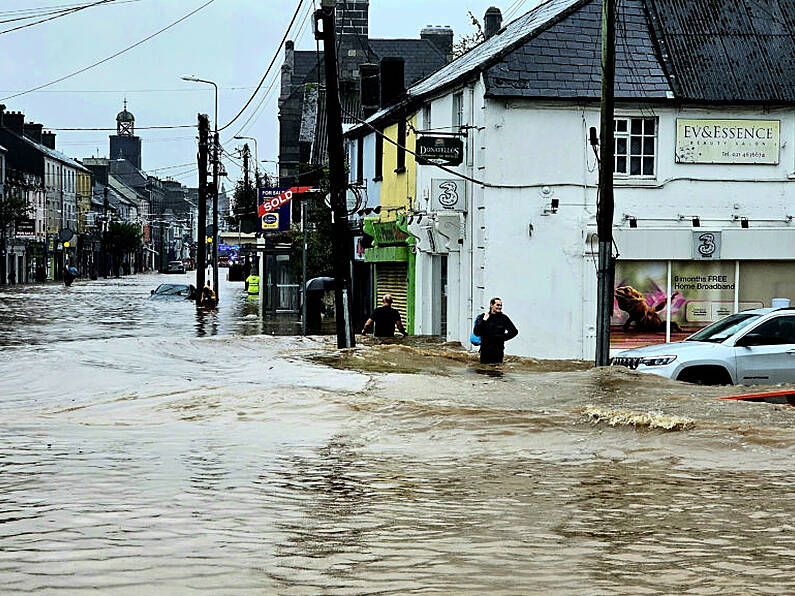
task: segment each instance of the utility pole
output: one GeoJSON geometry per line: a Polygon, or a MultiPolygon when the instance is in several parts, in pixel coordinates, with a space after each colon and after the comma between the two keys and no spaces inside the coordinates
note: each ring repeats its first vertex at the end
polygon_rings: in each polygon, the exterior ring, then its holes
{"type": "Polygon", "coordinates": [[[206,206],[208,190],[207,179],[209,120],[207,114],[198,114],[199,132],[198,155],[199,184],[198,209],[198,223],[197,264],[196,269],[197,305],[200,301],[202,289],[205,284],[206,250],[206,206]]]}
{"type": "Polygon", "coordinates": [[[213,234],[212,251],[213,273],[213,288],[216,298],[216,304],[220,303],[219,291],[218,250],[219,233],[218,226],[218,194],[219,182],[218,178],[219,160],[219,136],[217,130],[217,109],[216,111],[215,131],[213,138],[213,189],[212,193],[213,205],[213,234]]]}
{"type": "Polygon", "coordinates": [[[339,348],[355,347],[354,332],[351,321],[351,289],[350,268],[352,245],[348,225],[347,208],[345,198],[346,186],[341,110],[339,97],[335,35],[335,10],[336,0],[322,0],[321,7],[315,14],[315,38],[323,41],[325,66],[330,195],[332,216],[337,344],[339,348]]]}
{"type": "Polygon", "coordinates": [[[607,366],[609,362],[610,334],[610,320],[612,315],[614,298],[615,260],[612,253],[613,237],[614,195],[613,183],[614,165],[614,96],[615,62],[615,0],[602,0],[602,92],[600,109],[601,117],[599,179],[599,198],[597,208],[597,231],[599,244],[597,280],[597,341],[595,359],[595,366],[607,366]]]}

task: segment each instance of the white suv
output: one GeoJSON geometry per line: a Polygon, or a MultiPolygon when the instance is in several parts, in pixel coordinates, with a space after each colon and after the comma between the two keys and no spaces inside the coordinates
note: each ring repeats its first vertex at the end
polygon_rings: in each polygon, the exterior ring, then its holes
{"type": "Polygon", "coordinates": [[[795,308],[763,308],[740,312],[729,316],[701,330],[680,342],[653,345],[621,352],[612,359],[611,364],[682,381],[704,384],[764,384],[795,383],[795,308]]]}

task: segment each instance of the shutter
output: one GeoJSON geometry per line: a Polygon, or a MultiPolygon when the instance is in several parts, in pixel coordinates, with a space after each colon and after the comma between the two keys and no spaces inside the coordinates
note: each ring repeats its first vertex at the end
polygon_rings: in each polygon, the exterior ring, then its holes
{"type": "Polygon", "coordinates": [[[408,274],[408,264],[405,262],[386,262],[376,264],[376,273],[377,305],[380,306],[382,298],[385,294],[391,294],[393,300],[392,307],[399,310],[403,324],[407,326],[407,296],[408,274]]]}

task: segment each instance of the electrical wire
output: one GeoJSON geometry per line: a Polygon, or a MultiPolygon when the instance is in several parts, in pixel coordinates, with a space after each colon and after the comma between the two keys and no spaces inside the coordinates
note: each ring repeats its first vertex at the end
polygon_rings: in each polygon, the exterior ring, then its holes
{"type": "MultiPolygon", "coordinates": [[[[509,189],[521,189],[536,188],[540,186],[545,186],[550,184],[508,185],[494,184],[480,180],[458,172],[445,166],[438,164],[427,164],[438,168],[450,174],[463,179],[488,188],[509,189]]],[[[416,152],[390,138],[371,124],[342,107],[342,111],[355,121],[369,128],[378,135],[399,149],[403,150],[416,157],[421,157],[416,152]]],[[[583,186],[579,184],[574,186],[583,186]]],[[[563,186],[559,183],[558,186],[563,186]]]]}
{"type": "Polygon", "coordinates": [[[75,13],[96,6],[116,2],[116,0],[98,0],[98,1],[71,9],[66,9],[46,18],[42,19],[41,20],[0,31],[0,35],[1,35],[33,26],[75,13]]]}
{"type": "Polygon", "coordinates": [[[280,55],[282,48],[297,17],[303,4],[304,0],[299,0],[298,4],[284,35],[271,60],[267,68],[255,90],[237,114],[225,125],[217,129],[219,132],[227,128],[239,118],[251,103],[261,88],[276,61],[280,55]]]}
{"type": "Polygon", "coordinates": [[[0,101],[11,99],[52,85],[82,73],[86,71],[109,61],[125,53],[146,42],[177,25],[214,2],[216,0],[208,0],[207,2],[175,21],[143,39],[101,60],[74,72],[51,81],[21,92],[1,98],[0,101]]]}

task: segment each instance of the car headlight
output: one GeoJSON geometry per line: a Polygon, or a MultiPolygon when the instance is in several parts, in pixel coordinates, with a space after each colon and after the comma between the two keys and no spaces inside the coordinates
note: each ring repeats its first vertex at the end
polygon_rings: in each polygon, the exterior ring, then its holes
{"type": "Polygon", "coordinates": [[[640,363],[646,366],[664,366],[669,364],[676,360],[677,356],[675,355],[666,355],[662,356],[642,358],[640,363]]]}

